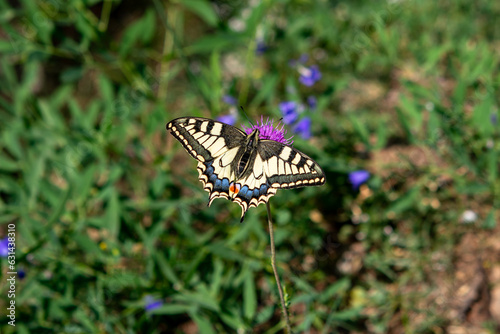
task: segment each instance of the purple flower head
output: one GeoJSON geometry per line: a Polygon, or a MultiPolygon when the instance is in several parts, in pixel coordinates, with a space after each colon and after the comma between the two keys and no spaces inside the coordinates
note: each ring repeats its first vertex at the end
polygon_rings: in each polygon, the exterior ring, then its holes
{"type": "Polygon", "coordinates": [[[267,45],[262,40],[258,40],[257,42],[256,51],[255,49],[256,55],[258,55],[259,56],[265,53],[268,49],[267,45]]]}
{"type": "Polygon", "coordinates": [[[298,106],[296,102],[290,101],[286,101],[279,104],[279,107],[282,113],[283,117],[283,122],[288,125],[294,123],[298,118],[298,106]]]}
{"type": "Polygon", "coordinates": [[[280,125],[280,121],[274,128],[273,124],[273,120],[269,120],[269,117],[264,123],[262,115],[261,117],[260,125],[257,121],[257,125],[253,125],[249,128],[243,125],[243,130],[247,135],[252,133],[256,129],[258,129],[260,134],[259,137],[261,139],[267,139],[276,141],[286,145],[290,145],[294,142],[290,139],[293,137],[287,139],[285,136],[287,131],[284,129],[284,125],[280,125]]]}
{"type": "Polygon", "coordinates": [[[491,113],[490,118],[491,123],[494,125],[496,125],[498,122],[498,117],[496,113],[491,113]]]}
{"type": "Polygon", "coordinates": [[[9,244],[8,237],[3,238],[5,239],[0,240],[0,257],[7,257],[9,252],[8,250],[9,244]]]}
{"type": "Polygon", "coordinates": [[[356,190],[364,183],[370,178],[370,174],[368,171],[364,170],[357,170],[359,171],[354,171],[349,173],[348,176],[349,180],[352,185],[353,189],[356,190]]]}
{"type": "Polygon", "coordinates": [[[223,102],[230,105],[236,105],[237,103],[237,99],[234,97],[230,95],[224,95],[222,98],[223,102]]]}
{"type": "Polygon", "coordinates": [[[164,303],[160,300],[157,300],[152,297],[153,296],[147,295],[145,298],[145,305],[144,307],[147,312],[152,311],[162,306],[163,304],[164,303]]]}
{"type": "Polygon", "coordinates": [[[217,117],[216,120],[218,121],[226,124],[233,125],[236,123],[236,116],[232,114],[225,114],[227,115],[222,115],[217,117]]]}
{"type": "Polygon", "coordinates": [[[299,81],[304,85],[309,87],[313,85],[318,81],[321,79],[322,75],[317,66],[313,64],[310,68],[304,67],[300,67],[299,70],[300,74],[299,81]]]}
{"type": "Polygon", "coordinates": [[[307,101],[308,104],[310,109],[312,110],[316,109],[317,105],[317,98],[315,96],[311,95],[312,96],[308,96],[307,101]]]}
{"type": "Polygon", "coordinates": [[[310,139],[311,135],[311,119],[308,117],[303,117],[293,128],[294,133],[298,134],[304,139],[310,139]]]}

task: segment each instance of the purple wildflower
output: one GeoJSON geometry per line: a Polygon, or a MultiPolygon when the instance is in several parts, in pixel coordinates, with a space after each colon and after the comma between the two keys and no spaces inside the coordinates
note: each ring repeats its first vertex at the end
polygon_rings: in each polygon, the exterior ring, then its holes
{"type": "Polygon", "coordinates": [[[286,101],[279,104],[279,107],[282,113],[283,117],[283,122],[288,125],[294,123],[298,118],[298,111],[297,113],[298,106],[296,102],[290,101],[286,101]]]}
{"type": "Polygon", "coordinates": [[[285,136],[287,132],[282,124],[280,129],[280,121],[274,128],[273,124],[273,120],[268,119],[264,123],[262,115],[261,117],[260,125],[258,121],[256,125],[252,125],[250,128],[243,125],[243,129],[246,134],[250,134],[256,129],[258,129],[260,134],[258,138],[263,139],[273,140],[281,143],[286,145],[290,145],[294,142],[290,139],[293,137],[286,139],[285,136]]]}
{"type": "Polygon", "coordinates": [[[302,138],[308,140],[311,136],[311,119],[308,117],[303,117],[293,128],[294,133],[299,134],[302,138]]]}
{"type": "Polygon", "coordinates": [[[0,257],[7,257],[9,252],[8,247],[9,249],[9,244],[8,237],[3,238],[5,239],[0,240],[0,257]]]}
{"type": "Polygon", "coordinates": [[[17,271],[19,279],[22,279],[20,280],[24,279],[25,275],[25,271],[22,269],[18,269],[18,271],[17,271]]]}
{"type": "Polygon", "coordinates": [[[370,174],[368,171],[364,170],[357,170],[359,171],[354,171],[349,173],[348,176],[349,180],[352,185],[353,189],[356,190],[364,183],[370,178],[370,174]]]}
{"type": "Polygon", "coordinates": [[[229,105],[236,105],[237,103],[237,99],[234,97],[230,95],[224,95],[222,98],[223,102],[224,102],[229,105]]]}
{"type": "Polygon", "coordinates": [[[152,311],[162,306],[163,304],[164,303],[160,300],[157,300],[152,297],[153,296],[147,295],[145,298],[145,310],[148,312],[152,311]]]}
{"type": "Polygon", "coordinates": [[[222,115],[217,117],[216,119],[217,121],[231,125],[234,125],[236,122],[236,116],[232,114],[225,114],[227,115],[222,115]]]}
{"type": "Polygon", "coordinates": [[[268,49],[267,45],[262,40],[258,40],[257,43],[256,49],[255,51],[258,56],[259,56],[265,53],[268,49]]]}
{"type": "Polygon", "coordinates": [[[496,113],[491,113],[490,118],[491,123],[494,125],[496,125],[498,122],[498,117],[496,113]]]}
{"type": "Polygon", "coordinates": [[[316,65],[312,65],[312,66],[308,68],[304,67],[300,67],[299,70],[300,74],[299,81],[304,85],[309,87],[313,85],[318,81],[321,79],[322,75],[317,66],[316,65]]]}
{"type": "Polygon", "coordinates": [[[307,54],[303,54],[298,58],[300,59],[293,59],[289,61],[289,66],[294,67],[300,64],[305,64],[307,61],[309,57],[307,54]]]}
{"type": "Polygon", "coordinates": [[[312,96],[308,96],[307,101],[308,104],[310,109],[312,110],[316,109],[317,105],[317,98],[315,96],[311,95],[312,96]]]}

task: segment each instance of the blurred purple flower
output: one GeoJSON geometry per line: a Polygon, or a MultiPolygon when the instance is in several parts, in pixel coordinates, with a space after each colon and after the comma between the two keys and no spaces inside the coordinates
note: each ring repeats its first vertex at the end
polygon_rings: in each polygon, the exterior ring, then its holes
{"type": "Polygon", "coordinates": [[[257,42],[256,51],[255,49],[256,54],[260,56],[261,55],[265,53],[268,49],[267,45],[262,40],[258,40],[257,42]]]}
{"type": "Polygon", "coordinates": [[[9,245],[8,237],[3,238],[5,239],[0,240],[0,257],[5,257],[5,259],[8,255],[9,251],[8,249],[9,245]]]}
{"type": "Polygon", "coordinates": [[[303,54],[298,58],[300,59],[293,59],[289,61],[289,66],[294,67],[298,65],[299,64],[305,64],[307,61],[309,57],[307,54],[303,54]]]}
{"type": "Polygon", "coordinates": [[[312,110],[316,109],[317,105],[317,98],[315,96],[311,95],[312,96],[308,96],[307,101],[308,104],[310,109],[312,110]]]}
{"type": "Polygon", "coordinates": [[[260,125],[258,121],[256,125],[252,125],[250,128],[243,125],[242,127],[246,134],[252,134],[253,130],[258,129],[260,133],[259,138],[262,139],[267,139],[276,141],[286,145],[290,145],[294,142],[290,139],[293,137],[286,139],[285,136],[287,131],[285,130],[283,125],[280,127],[280,121],[274,128],[273,124],[273,120],[269,120],[269,117],[264,123],[262,115],[261,117],[260,125]]]}
{"type": "Polygon", "coordinates": [[[20,280],[24,279],[25,275],[25,271],[22,269],[18,269],[18,271],[17,271],[19,279],[22,279],[20,280]]]}
{"type": "Polygon", "coordinates": [[[311,119],[308,117],[303,117],[293,128],[294,133],[298,134],[304,139],[310,139],[311,135],[311,119]]]}
{"type": "Polygon", "coordinates": [[[234,97],[230,95],[224,95],[222,98],[223,102],[225,102],[227,104],[232,105],[236,105],[237,103],[237,99],[234,97]]]}
{"type": "Polygon", "coordinates": [[[294,123],[298,118],[298,106],[296,102],[290,101],[286,101],[279,104],[279,107],[282,113],[283,117],[283,122],[288,125],[294,123]]]}
{"type": "Polygon", "coordinates": [[[312,66],[308,68],[304,67],[299,68],[300,75],[299,80],[302,84],[309,87],[313,85],[318,81],[321,79],[322,75],[317,66],[316,65],[312,65],[312,66]]]}
{"type": "Polygon", "coordinates": [[[494,125],[496,125],[498,122],[498,117],[496,113],[491,113],[490,118],[491,123],[494,125]]]}
{"type": "Polygon", "coordinates": [[[216,120],[218,121],[226,124],[233,125],[236,123],[236,116],[232,114],[225,114],[227,115],[222,115],[217,117],[216,120]]]}
{"type": "Polygon", "coordinates": [[[153,296],[147,295],[145,298],[145,307],[144,307],[147,312],[151,311],[160,307],[164,304],[163,303],[161,300],[157,300],[152,297],[153,296]]]}
{"type": "Polygon", "coordinates": [[[356,190],[364,183],[370,178],[370,174],[368,171],[364,170],[357,170],[359,171],[354,171],[349,173],[348,176],[349,180],[352,185],[353,189],[356,190]]]}

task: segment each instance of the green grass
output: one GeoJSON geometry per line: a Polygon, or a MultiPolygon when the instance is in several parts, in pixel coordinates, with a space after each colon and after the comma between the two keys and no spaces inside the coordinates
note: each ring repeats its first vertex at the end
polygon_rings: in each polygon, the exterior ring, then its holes
{"type": "MultiPolygon", "coordinates": [[[[221,101],[226,94],[235,96],[253,122],[263,116],[280,119],[279,102],[294,100],[305,104],[308,96],[317,96],[317,110],[303,112],[312,118],[312,139],[305,140],[296,135],[294,146],[314,158],[326,172],[326,186],[278,192],[271,200],[274,216],[278,261],[295,333],[328,333],[441,333],[451,326],[466,326],[464,321],[452,317],[432,293],[454,286],[456,248],[465,233],[491,239],[499,232],[500,182],[500,127],[490,119],[498,116],[500,80],[498,49],[500,3],[493,1],[395,1],[389,2],[265,1],[251,7],[244,2],[210,3],[206,1],[151,2],[80,0],[21,1],[16,7],[0,0],[0,16],[0,237],[7,233],[7,224],[16,223],[17,268],[26,271],[26,278],[17,281],[15,329],[1,312],[2,333],[280,333],[282,327],[278,295],[271,267],[265,207],[250,209],[243,224],[239,224],[240,207],[223,199],[206,206],[208,196],[197,179],[196,163],[165,130],[165,123],[179,116],[215,117],[229,113],[230,106],[221,101]],[[311,88],[301,85],[289,61],[309,54],[307,65],[318,65],[323,78],[311,88]],[[359,191],[353,190],[346,175],[357,169],[369,170],[372,178],[359,191]],[[145,312],[145,297],[150,295],[164,303],[153,312],[145,312]],[[473,224],[463,224],[463,211],[472,209],[479,217],[473,224]],[[254,52],[260,39],[268,46],[263,55],[254,52]]],[[[468,323],[495,333],[493,318],[468,323]]],[[[7,285],[1,284],[0,308],[8,306],[7,285]]],[[[499,265],[498,257],[484,264],[486,270],[499,265]]],[[[2,283],[6,280],[7,261],[2,258],[2,283]]],[[[241,112],[237,123],[249,125],[241,112]]]]}

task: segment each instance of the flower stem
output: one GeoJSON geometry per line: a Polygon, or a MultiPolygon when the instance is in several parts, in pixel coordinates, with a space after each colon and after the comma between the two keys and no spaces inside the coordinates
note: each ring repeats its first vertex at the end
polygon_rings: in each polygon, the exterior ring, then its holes
{"type": "Polygon", "coordinates": [[[266,206],[267,210],[270,237],[271,249],[271,263],[277,284],[279,293],[280,299],[283,315],[285,319],[286,325],[286,333],[292,334],[290,322],[285,302],[284,297],[282,286],[279,277],[276,265],[276,256],[274,238],[273,225],[271,216],[271,212],[269,202],[266,202],[266,206]]]}

